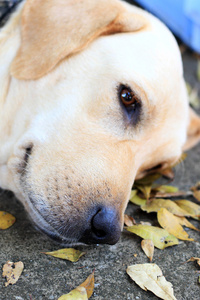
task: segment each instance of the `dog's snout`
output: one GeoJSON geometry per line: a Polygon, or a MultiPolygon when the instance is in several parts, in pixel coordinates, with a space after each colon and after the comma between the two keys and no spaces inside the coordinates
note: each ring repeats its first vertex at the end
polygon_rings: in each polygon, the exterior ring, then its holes
{"type": "Polygon", "coordinates": [[[105,207],[101,208],[98,208],[95,213],[92,217],[87,229],[85,231],[80,241],[85,243],[88,244],[110,244],[110,245],[114,244],[118,241],[120,236],[121,230],[118,214],[114,208],[110,208],[105,207]]]}

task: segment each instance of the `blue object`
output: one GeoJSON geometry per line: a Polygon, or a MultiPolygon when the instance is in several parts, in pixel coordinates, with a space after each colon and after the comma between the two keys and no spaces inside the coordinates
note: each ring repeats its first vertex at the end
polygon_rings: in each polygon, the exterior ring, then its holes
{"type": "Polygon", "coordinates": [[[151,13],[155,15],[160,19],[186,44],[194,50],[200,54],[200,0],[134,0],[138,3],[151,13]]]}

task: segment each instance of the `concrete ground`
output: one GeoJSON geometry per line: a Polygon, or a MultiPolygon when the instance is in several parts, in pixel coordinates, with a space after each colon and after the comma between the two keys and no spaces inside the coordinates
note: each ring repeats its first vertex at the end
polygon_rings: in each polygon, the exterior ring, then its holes
{"type": "MultiPolygon", "coordinates": [[[[0,276],[0,300],[56,300],[58,297],[74,288],[84,281],[89,274],[95,269],[95,288],[93,296],[89,299],[105,300],[103,299],[125,299],[136,300],[159,299],[150,292],[146,292],[139,287],[130,279],[126,273],[127,266],[134,264],[147,263],[148,261],[140,246],[141,239],[138,237],[129,233],[122,233],[121,240],[116,245],[112,246],[103,245],[99,246],[92,246],[84,248],[86,255],[81,258],[77,263],[73,263],[41,254],[41,252],[57,250],[61,247],[34,229],[26,214],[23,207],[10,192],[5,191],[1,191],[0,198],[0,209],[12,213],[17,219],[16,223],[9,229],[0,231],[0,267],[8,260],[24,262],[25,268],[18,282],[12,286],[4,287],[5,280],[0,276]],[[137,257],[133,256],[137,253],[137,257]]],[[[200,257],[200,234],[191,230],[187,230],[190,234],[197,242],[181,242],[178,246],[170,247],[164,250],[155,250],[153,262],[159,265],[163,272],[167,280],[173,284],[175,296],[179,300],[200,300],[200,284],[198,284],[198,268],[196,263],[192,262],[185,264],[186,260],[193,256],[200,257]]],[[[188,190],[190,186],[194,185],[200,178],[200,146],[196,146],[193,150],[189,151],[188,156],[185,162],[176,168],[176,178],[174,184],[184,190],[188,190]]],[[[184,58],[185,74],[186,80],[194,86],[198,87],[200,93],[200,85],[196,79],[196,68],[197,60],[189,53],[185,53],[184,58]]],[[[129,204],[127,211],[131,215],[138,221],[150,221],[153,225],[157,219],[155,214],[149,215],[140,211],[140,209],[132,204],[129,204]]],[[[196,221],[191,222],[200,229],[200,224],[196,221]]]]}

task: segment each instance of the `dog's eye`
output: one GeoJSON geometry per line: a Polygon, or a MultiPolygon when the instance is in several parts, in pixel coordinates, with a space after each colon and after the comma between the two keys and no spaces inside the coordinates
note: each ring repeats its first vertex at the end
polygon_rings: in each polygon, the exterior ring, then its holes
{"type": "Polygon", "coordinates": [[[128,121],[134,125],[135,125],[138,123],[140,115],[141,109],[141,101],[139,97],[128,87],[123,85],[121,85],[119,91],[119,95],[120,101],[128,119],[128,121]]]}
{"type": "Polygon", "coordinates": [[[120,97],[122,102],[126,107],[130,107],[130,105],[133,109],[135,106],[139,101],[139,99],[131,90],[127,88],[123,88],[120,93],[120,97]]]}

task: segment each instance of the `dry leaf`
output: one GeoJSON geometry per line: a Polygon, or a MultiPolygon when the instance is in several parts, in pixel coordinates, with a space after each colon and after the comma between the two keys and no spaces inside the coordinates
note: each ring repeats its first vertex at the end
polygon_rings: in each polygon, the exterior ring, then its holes
{"type": "Polygon", "coordinates": [[[171,235],[165,230],[161,228],[152,226],[144,225],[138,224],[140,225],[136,225],[128,227],[125,229],[143,238],[144,239],[151,239],[153,242],[154,246],[160,249],[163,249],[167,247],[175,245],[179,243],[177,239],[177,238],[172,235],[171,235]]]}
{"type": "Polygon", "coordinates": [[[167,193],[157,192],[151,197],[154,198],[165,198],[180,197],[180,196],[184,197],[193,195],[193,193],[189,191],[185,192],[186,191],[179,191],[177,192],[171,193],[167,193]]]}
{"type": "Polygon", "coordinates": [[[162,273],[161,269],[155,264],[151,264],[149,263],[147,264],[141,264],[129,266],[127,269],[128,274],[132,279],[137,284],[143,289],[146,291],[149,290],[155,294],[157,296],[162,299],[167,300],[177,300],[174,296],[173,291],[172,284],[166,280],[162,273]]]}
{"type": "Polygon", "coordinates": [[[155,174],[148,175],[141,179],[135,181],[134,185],[152,185],[154,181],[161,177],[161,175],[157,173],[153,173],[155,174]]]}
{"type": "Polygon", "coordinates": [[[13,225],[15,223],[16,219],[14,216],[4,211],[0,211],[0,229],[7,229],[13,225]]]}
{"type": "Polygon", "coordinates": [[[71,291],[70,293],[63,295],[57,299],[60,300],[88,300],[86,289],[83,287],[77,287],[77,288],[71,291]]]}
{"type": "Polygon", "coordinates": [[[82,252],[78,250],[71,248],[63,248],[65,249],[56,250],[58,251],[46,252],[41,252],[48,255],[50,255],[57,258],[64,259],[68,260],[72,262],[77,262],[81,256],[85,254],[85,252],[82,252]]]}
{"type": "Polygon", "coordinates": [[[152,224],[150,222],[140,221],[140,224],[145,225],[152,226],[152,224]]]}
{"type": "Polygon", "coordinates": [[[193,191],[193,195],[199,202],[200,200],[200,182],[198,182],[194,185],[196,186],[191,187],[191,191],[193,191]]]}
{"type": "Polygon", "coordinates": [[[174,216],[175,217],[176,217],[178,221],[180,224],[180,225],[185,226],[191,229],[198,231],[200,231],[200,229],[197,228],[184,217],[174,216]]]}
{"type": "Polygon", "coordinates": [[[23,262],[20,261],[15,263],[11,262],[12,261],[7,261],[7,263],[3,265],[3,272],[2,276],[7,278],[7,282],[5,284],[6,288],[9,284],[15,284],[18,280],[23,270],[24,266],[23,262]]]}
{"type": "Polygon", "coordinates": [[[188,233],[184,231],[183,227],[180,224],[178,219],[170,212],[166,209],[165,208],[161,208],[158,212],[157,215],[158,221],[162,228],[163,227],[168,232],[173,235],[177,238],[183,240],[193,241],[195,240],[188,237],[188,233]]]}
{"type": "Polygon", "coordinates": [[[91,273],[88,277],[79,287],[83,287],[85,288],[87,293],[87,297],[90,298],[92,296],[94,288],[94,272],[93,270],[92,275],[91,273]]]}
{"type": "Polygon", "coordinates": [[[136,224],[136,223],[133,217],[129,216],[125,214],[124,215],[124,224],[127,226],[131,226],[136,224]]]}
{"type": "Polygon", "coordinates": [[[197,190],[193,192],[193,195],[195,198],[196,199],[199,201],[200,201],[200,190],[197,190]]]}
{"type": "Polygon", "coordinates": [[[190,216],[198,220],[200,220],[200,206],[195,203],[192,202],[187,200],[176,200],[175,202],[178,206],[189,214],[189,216],[190,216]]]}
{"type": "Polygon", "coordinates": [[[145,199],[148,200],[150,197],[151,190],[152,188],[152,184],[144,185],[135,184],[134,186],[139,190],[141,191],[145,199]]]}
{"type": "Polygon", "coordinates": [[[94,271],[93,271],[84,282],[75,289],[71,291],[71,292],[60,297],[58,300],[67,300],[71,299],[78,300],[86,300],[90,298],[92,296],[94,288],[94,271]]]}
{"type": "Polygon", "coordinates": [[[161,208],[165,208],[173,214],[177,215],[178,216],[189,216],[191,215],[177,205],[175,202],[167,199],[152,199],[150,202],[142,206],[141,207],[142,210],[149,212],[159,212],[157,211],[161,208]]]}
{"type": "Polygon", "coordinates": [[[172,194],[178,192],[179,190],[178,188],[173,186],[167,185],[158,185],[160,186],[156,186],[154,187],[153,185],[153,190],[160,191],[158,192],[165,193],[170,193],[172,194]]]}
{"type": "Polygon", "coordinates": [[[165,177],[170,180],[173,180],[175,175],[174,174],[173,170],[170,168],[166,168],[168,169],[159,170],[159,174],[165,177]]]}
{"type": "Polygon", "coordinates": [[[141,205],[145,205],[146,201],[147,200],[140,197],[136,194],[132,194],[134,195],[129,199],[131,200],[128,200],[134,204],[141,206],[141,205]]]}
{"type": "Polygon", "coordinates": [[[186,261],[188,262],[193,261],[197,261],[197,263],[200,267],[200,258],[196,257],[192,257],[188,260],[186,261]]]}
{"type": "Polygon", "coordinates": [[[197,79],[200,83],[200,58],[197,63],[197,79]]]}
{"type": "Polygon", "coordinates": [[[154,246],[153,241],[149,239],[146,239],[141,241],[141,246],[143,250],[146,255],[150,260],[150,262],[152,262],[154,250],[154,246]]]}

